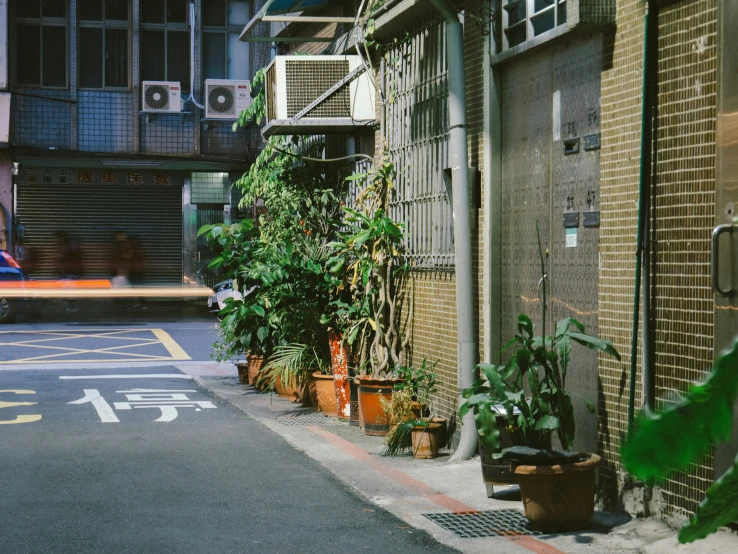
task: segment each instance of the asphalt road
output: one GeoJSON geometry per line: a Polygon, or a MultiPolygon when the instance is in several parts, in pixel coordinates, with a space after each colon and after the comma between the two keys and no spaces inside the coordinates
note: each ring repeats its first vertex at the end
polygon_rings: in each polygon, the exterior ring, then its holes
{"type": "Polygon", "coordinates": [[[2,442],[0,465],[0,553],[110,552],[161,553],[291,552],[450,552],[430,537],[354,494],[322,467],[262,425],[184,376],[174,365],[185,356],[192,362],[208,363],[214,331],[213,319],[202,317],[176,321],[147,323],[138,316],[94,326],[91,321],[38,322],[0,327],[0,435],[2,442]]]}

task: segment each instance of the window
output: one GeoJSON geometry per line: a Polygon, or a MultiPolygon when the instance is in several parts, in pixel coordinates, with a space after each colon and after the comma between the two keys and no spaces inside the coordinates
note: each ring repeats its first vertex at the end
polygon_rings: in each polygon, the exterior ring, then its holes
{"type": "Polygon", "coordinates": [[[218,0],[203,0],[202,6],[203,46],[203,79],[227,79],[250,80],[250,50],[249,43],[239,41],[239,36],[243,28],[250,19],[250,1],[218,0]]]}
{"type": "Polygon", "coordinates": [[[16,56],[17,80],[19,85],[34,86],[49,88],[67,88],[67,55],[68,51],[67,0],[25,0],[16,4],[16,56]]]}
{"type": "Polygon", "coordinates": [[[190,84],[190,31],[188,21],[188,0],[147,0],[141,3],[140,62],[141,81],[179,81],[183,92],[189,92],[190,84]]]}
{"type": "Polygon", "coordinates": [[[79,26],[78,43],[79,88],[91,88],[95,89],[108,88],[128,89],[128,54],[129,50],[128,29],[128,0],[77,0],[79,26]]]}
{"type": "Polygon", "coordinates": [[[502,20],[504,32],[504,38],[503,43],[504,49],[511,48],[566,23],[566,0],[503,0],[502,20]]]}

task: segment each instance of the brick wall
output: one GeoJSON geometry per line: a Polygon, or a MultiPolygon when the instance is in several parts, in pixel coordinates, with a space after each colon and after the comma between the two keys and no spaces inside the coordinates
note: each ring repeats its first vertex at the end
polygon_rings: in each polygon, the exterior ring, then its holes
{"type": "MultiPolygon", "coordinates": [[[[661,10],[659,18],[659,100],[657,180],[654,198],[654,282],[656,395],[660,405],[706,374],[712,364],[713,304],[710,286],[710,234],[714,219],[715,156],[716,0],[698,0],[676,4],[661,10]]],[[[605,462],[600,479],[609,501],[617,504],[623,493],[623,474],[619,456],[621,440],[627,430],[628,386],[635,265],[635,243],[637,224],[644,1],[620,0],[617,12],[617,34],[605,42],[613,60],[602,77],[601,230],[601,267],[599,288],[600,336],[612,340],[624,359],[621,363],[605,357],[599,363],[601,425],[598,445],[605,462]]],[[[661,492],[663,516],[680,518],[691,514],[712,479],[712,461],[708,455],[687,474],[681,474],[666,482],[661,492]]],[[[641,343],[639,341],[636,410],[642,405],[641,343]]]]}

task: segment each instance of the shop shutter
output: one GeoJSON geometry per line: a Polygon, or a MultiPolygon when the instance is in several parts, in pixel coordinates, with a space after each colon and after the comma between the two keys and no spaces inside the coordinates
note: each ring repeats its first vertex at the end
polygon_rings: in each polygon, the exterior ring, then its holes
{"type": "Polygon", "coordinates": [[[152,285],[180,285],[183,277],[182,204],[182,188],[178,186],[116,188],[97,185],[19,184],[17,190],[17,216],[25,225],[25,244],[33,250],[37,261],[37,268],[31,278],[54,278],[54,259],[56,252],[55,234],[62,229],[81,245],[85,278],[109,277],[111,246],[114,233],[118,231],[140,239],[146,262],[144,281],[152,285]]]}

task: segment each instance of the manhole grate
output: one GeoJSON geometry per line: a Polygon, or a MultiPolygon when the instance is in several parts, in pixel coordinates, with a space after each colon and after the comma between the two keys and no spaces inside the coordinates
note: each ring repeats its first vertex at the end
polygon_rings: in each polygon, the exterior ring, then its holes
{"type": "Polygon", "coordinates": [[[422,514],[427,518],[447,530],[462,538],[474,538],[496,536],[537,535],[542,534],[530,528],[528,522],[523,513],[511,509],[470,512],[422,514]]]}
{"type": "Polygon", "coordinates": [[[282,416],[278,416],[274,418],[279,424],[290,426],[331,426],[342,425],[343,423],[336,418],[327,417],[318,412],[305,412],[282,416]]]}
{"type": "Polygon", "coordinates": [[[237,376],[201,376],[200,378],[205,381],[215,381],[224,383],[237,385],[241,384],[237,376]]]}

